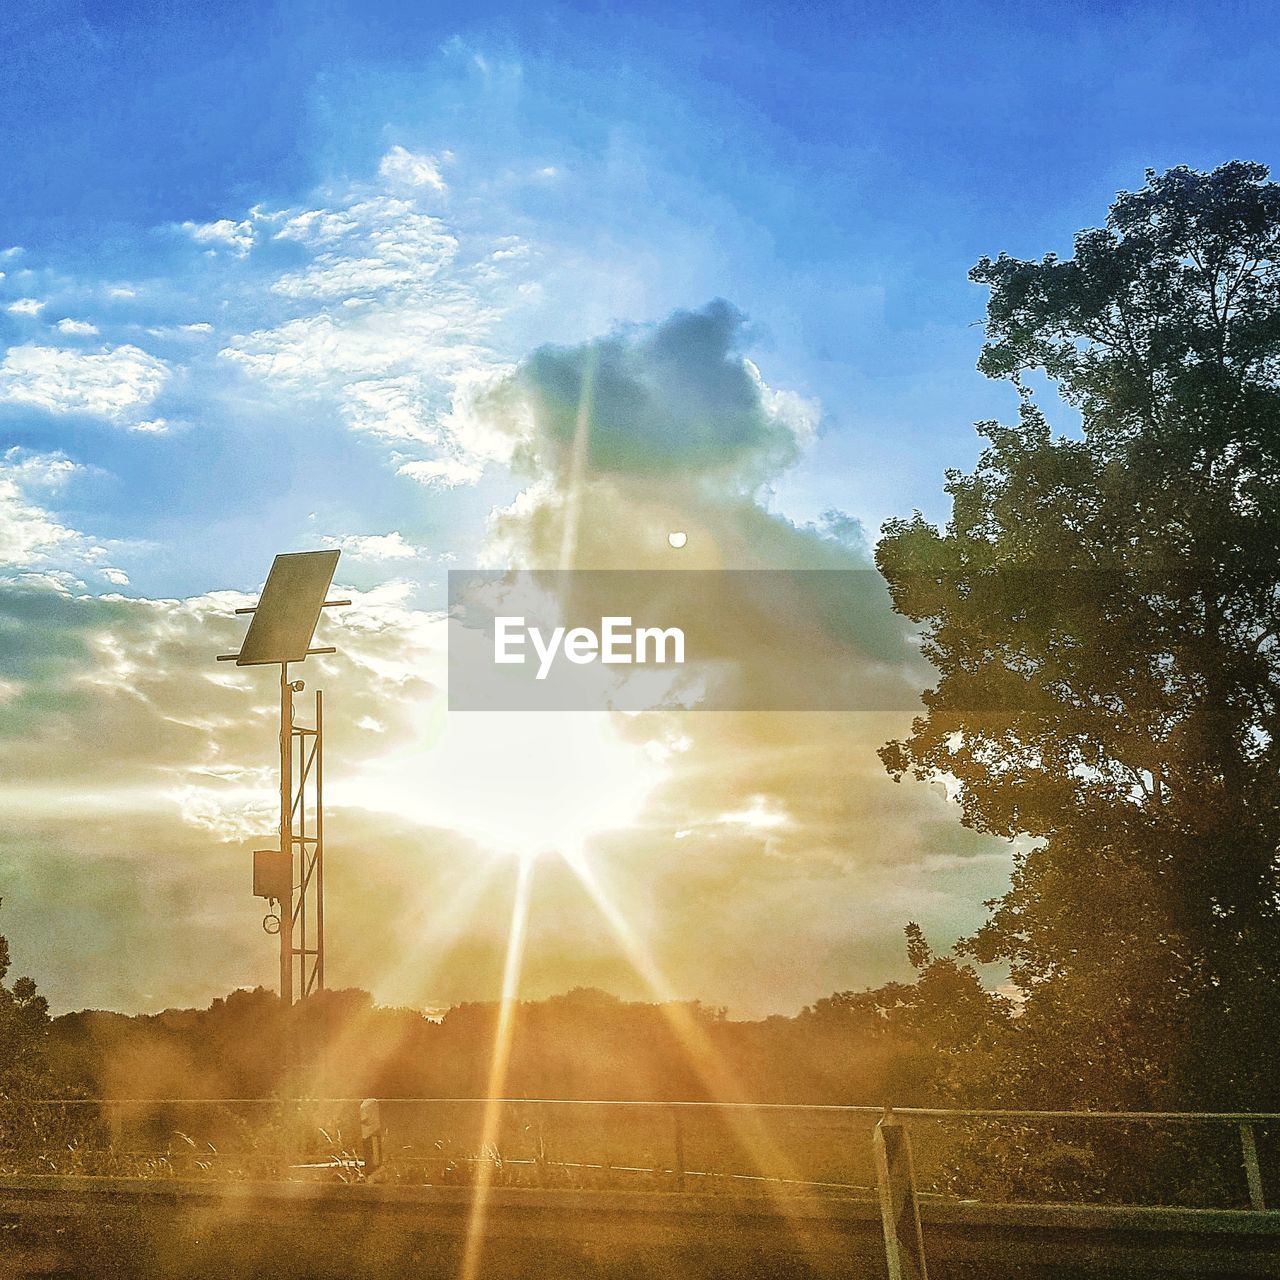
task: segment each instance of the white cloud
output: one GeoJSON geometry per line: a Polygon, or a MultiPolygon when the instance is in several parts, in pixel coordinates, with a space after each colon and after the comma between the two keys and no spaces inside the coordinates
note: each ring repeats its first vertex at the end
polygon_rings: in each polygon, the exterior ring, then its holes
{"type": "Polygon", "coordinates": [[[423,399],[422,380],[413,373],[383,378],[369,378],[347,384],[343,394],[348,419],[354,429],[389,440],[439,443],[439,433],[430,426],[423,399]]]}
{"type": "Polygon", "coordinates": [[[821,406],[818,400],[804,397],[792,391],[772,387],[765,382],[758,367],[749,359],[744,359],[743,363],[748,373],[757,386],[764,409],[769,416],[786,425],[793,433],[800,448],[807,448],[817,436],[821,420],[821,406]]]}
{"type": "Polygon", "coordinates": [[[161,361],[132,345],[104,348],[96,354],[34,344],[10,347],[0,365],[0,401],[27,404],[55,413],[88,413],[119,421],[129,417],[131,411],[154,400],[169,378],[169,368],[161,361]]]}
{"type": "Polygon", "coordinates": [[[322,311],[235,339],[221,354],[257,374],[294,385],[356,390],[365,379],[394,380],[397,387],[410,385],[402,380],[418,378],[447,391],[452,385],[452,377],[484,358],[479,344],[468,340],[467,327],[483,323],[483,317],[461,297],[450,299],[442,296],[437,307],[378,308],[339,315],[322,311]]]}
{"type": "Polygon", "coordinates": [[[355,210],[346,208],[338,210],[320,209],[308,210],[286,216],[281,229],[274,235],[276,240],[290,240],[308,244],[320,244],[336,242],[359,229],[359,222],[355,210]]]}
{"type": "Polygon", "coordinates": [[[327,545],[340,548],[347,555],[357,560],[381,561],[413,559],[421,555],[421,550],[407,543],[400,532],[394,531],[383,535],[365,535],[327,536],[322,539],[327,545]]]}
{"type": "Polygon", "coordinates": [[[284,315],[269,326],[233,333],[219,354],[286,393],[329,398],[352,429],[393,444],[392,462],[406,476],[443,487],[476,482],[488,461],[510,457],[511,437],[479,421],[469,401],[505,370],[489,346],[490,336],[512,309],[532,301],[520,288],[532,256],[522,238],[509,235],[473,244],[419,204],[421,195],[437,188],[440,164],[450,156],[420,156],[394,147],[379,170],[383,188],[358,187],[324,207],[275,211],[251,210],[246,225],[274,228],[274,238],[302,249],[303,261],[266,279],[266,287],[286,305],[284,315]]]}
{"type": "Polygon", "coordinates": [[[10,304],[6,309],[10,314],[30,316],[37,316],[46,304],[44,301],[32,298],[21,298],[10,304]]]}
{"type": "Polygon", "coordinates": [[[404,462],[397,469],[397,473],[425,485],[443,488],[452,488],[465,484],[475,484],[480,478],[484,468],[477,462],[454,457],[404,462]]]}
{"type": "Polygon", "coordinates": [[[81,468],[63,455],[26,453],[14,447],[0,456],[0,565],[25,568],[45,563],[51,555],[75,550],[82,541],[77,533],[60,522],[34,498],[33,490],[56,491],[81,468]]]}
{"type": "Polygon", "coordinates": [[[492,260],[499,261],[522,257],[527,255],[529,251],[529,245],[518,236],[509,236],[504,238],[490,256],[492,260]]]}
{"type": "Polygon", "coordinates": [[[358,202],[340,211],[315,210],[289,218],[275,238],[295,240],[318,250],[309,267],[282,275],[271,285],[274,292],[296,299],[335,300],[390,293],[420,295],[427,283],[455,258],[459,243],[438,218],[419,212],[411,201],[382,196],[358,202]]]}
{"type": "Polygon", "coordinates": [[[441,175],[438,158],[429,154],[408,152],[403,146],[395,145],[383,157],[379,166],[379,175],[391,181],[417,187],[427,187],[439,192],[446,191],[446,185],[441,175]]]}
{"type": "Polygon", "coordinates": [[[61,334],[76,336],[89,336],[98,334],[98,328],[93,324],[67,317],[58,320],[56,327],[61,334]]]}
{"type": "Polygon", "coordinates": [[[100,571],[103,578],[108,582],[114,585],[129,585],[130,581],[128,574],[124,571],[120,569],[112,567],[105,567],[100,571]]]}
{"type": "Polygon", "coordinates": [[[161,417],[128,424],[128,430],[139,432],[157,434],[166,434],[170,428],[169,421],[161,417]]]}
{"type": "Polygon", "coordinates": [[[306,271],[284,275],[272,284],[273,291],[294,298],[325,300],[344,300],[385,291],[412,287],[420,280],[422,271],[434,272],[439,269],[440,262],[397,262],[376,258],[343,258],[331,262],[319,261],[306,271]]]}
{"type": "Polygon", "coordinates": [[[198,243],[231,250],[241,256],[247,254],[253,245],[255,237],[254,225],[251,220],[236,221],[229,219],[219,219],[208,223],[198,224],[188,220],[180,226],[198,243]]]}
{"type": "Polygon", "coordinates": [[[213,326],[207,323],[148,326],[145,331],[150,336],[169,339],[177,337],[182,338],[207,335],[213,331],[213,326]]]}

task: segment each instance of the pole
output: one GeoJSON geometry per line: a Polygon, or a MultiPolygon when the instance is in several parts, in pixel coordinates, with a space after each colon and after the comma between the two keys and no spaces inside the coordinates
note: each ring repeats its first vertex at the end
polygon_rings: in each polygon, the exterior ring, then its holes
{"type": "Polygon", "coordinates": [[[359,1112],[361,1139],[361,1166],[366,1180],[375,1180],[379,1174],[384,1160],[384,1132],[378,1099],[365,1099],[360,1105],[359,1112]]]}
{"type": "Polygon", "coordinates": [[[1249,1123],[1241,1123],[1239,1127],[1242,1146],[1243,1161],[1245,1169],[1251,1208],[1257,1212],[1264,1212],[1266,1208],[1261,1173],[1256,1145],[1254,1126],[1249,1123]]]}
{"type": "Polygon", "coordinates": [[[676,1185],[681,1191],[685,1189],[686,1179],[684,1134],[680,1107],[672,1107],[671,1112],[673,1123],[674,1155],[674,1172],[676,1176],[676,1185]]]}
{"type": "Polygon", "coordinates": [[[322,991],[325,987],[324,964],[324,899],[323,866],[324,857],[323,806],[323,696],[321,690],[315,693],[315,737],[316,803],[315,834],[316,838],[314,872],[316,880],[316,989],[322,991]]]}
{"type": "Polygon", "coordinates": [[[283,1004],[288,1008],[293,1002],[293,888],[292,791],[293,721],[293,692],[288,676],[288,662],[281,662],[280,684],[280,852],[288,856],[289,882],[287,888],[287,900],[281,900],[280,953],[280,994],[283,1004]]]}
{"type": "Polygon", "coordinates": [[[906,1129],[899,1118],[887,1107],[873,1134],[873,1144],[889,1280],[927,1280],[923,1241],[916,1199],[910,1145],[906,1129]]]}

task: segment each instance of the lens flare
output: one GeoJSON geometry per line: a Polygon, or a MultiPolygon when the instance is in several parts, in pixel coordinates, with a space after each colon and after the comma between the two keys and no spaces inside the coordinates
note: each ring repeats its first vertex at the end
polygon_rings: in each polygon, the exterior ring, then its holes
{"type": "Polygon", "coordinates": [[[528,921],[530,894],[535,857],[527,857],[520,860],[504,965],[502,994],[485,1097],[477,1175],[468,1223],[460,1280],[476,1280],[482,1256],[489,1195],[495,1167],[487,1154],[495,1145],[500,1125],[504,1089],[510,1057],[514,1011],[518,995],[528,921]]]}
{"type": "MultiPolygon", "coordinates": [[[[743,1097],[741,1086],[685,1003],[679,1000],[649,951],[605,889],[593,867],[579,852],[563,855],[602,914],[635,971],[648,986],[712,1098],[730,1100],[743,1097]]],[[[729,1108],[725,1116],[742,1146],[762,1177],[797,1181],[800,1176],[791,1161],[770,1135],[760,1115],[750,1109],[729,1108]]],[[[793,1202],[767,1181],[763,1184],[767,1195],[778,1205],[798,1243],[806,1247],[811,1243],[812,1227],[795,1213],[793,1202]]]]}

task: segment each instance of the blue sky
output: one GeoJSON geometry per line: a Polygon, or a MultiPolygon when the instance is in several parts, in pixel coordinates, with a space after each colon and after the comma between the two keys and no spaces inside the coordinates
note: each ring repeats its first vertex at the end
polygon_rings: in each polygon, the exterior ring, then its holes
{"type": "MultiPolygon", "coordinates": [[[[4,316],[7,343],[38,338],[57,308],[122,339],[129,324],[220,323],[196,300],[253,284],[256,263],[205,270],[175,227],[315,204],[317,193],[371,178],[391,145],[435,156],[449,151],[447,221],[475,236],[520,235],[536,249],[547,288],[541,304],[507,317],[488,338],[497,359],[518,359],[540,341],[584,339],[618,321],[650,321],[723,295],[752,319],[751,353],[771,381],[820,402],[824,439],[779,487],[779,502],[804,519],[834,505],[876,527],[886,515],[919,507],[941,516],[940,472],[974,457],[973,419],[1009,411],[1009,395],[974,373],[983,297],[964,275],[980,253],[1067,251],[1073,230],[1100,219],[1115,189],[1140,184],[1143,167],[1267,156],[1274,145],[1274,24],[1263,7],[1230,7],[1206,24],[1195,6],[1055,6],[1013,16],[1007,6],[699,6],[608,6],[228,5],[204,8],[49,3],[9,17],[0,110],[9,123],[0,225],[23,253],[8,264],[5,299],[55,295],[39,317],[4,316]],[[148,284],[128,306],[100,294],[113,282],[148,284]],[[598,275],[621,261],[628,279],[601,290],[598,275]]],[[[131,559],[133,580],[156,592],[252,584],[267,548],[307,538],[306,503],[279,503],[269,473],[313,465],[336,519],[364,525],[419,498],[355,444],[327,435],[323,460],[274,438],[268,410],[231,397],[216,364],[166,393],[172,416],[195,425],[174,441],[139,441],[74,414],[55,419],[10,407],[2,420],[13,441],[38,450],[54,446],[114,476],[72,486],[66,509],[100,538],[172,540],[213,524],[221,547],[177,566],[163,550],[131,559]],[[212,419],[229,423],[219,439],[199,437],[212,419]]],[[[457,495],[436,497],[440,520],[420,511],[421,533],[452,547],[484,508],[457,495]]],[[[181,365],[186,354],[144,335],[133,345],[181,365]]],[[[225,308],[232,326],[259,319],[249,304],[225,308]]]]}
{"type": "MultiPolygon", "coordinates": [[[[340,545],[339,582],[360,601],[344,622],[333,719],[351,788],[333,795],[357,843],[379,847],[380,909],[350,907],[350,925],[414,936],[459,857],[502,844],[486,822],[495,794],[528,826],[552,831],[584,786],[608,800],[592,834],[679,991],[750,1012],[793,1008],[832,989],[903,975],[900,924],[914,916],[943,944],[976,925],[1007,879],[1010,852],[962,831],[945,796],[893,786],[874,757],[892,725],[710,724],[644,735],[564,720],[538,734],[522,721],[496,756],[492,737],[441,717],[435,606],[447,566],[558,562],[570,505],[581,555],[597,568],[649,563],[672,526],[690,529],[688,564],[805,565],[818,540],[857,567],[883,519],[917,509],[944,520],[943,472],[976,459],[975,419],[1012,415],[1015,396],[975,373],[985,298],[966,273],[981,254],[1069,254],[1074,231],[1101,221],[1116,190],[1141,186],[1144,169],[1280,156],[1276,82],[1280,19],[1256,5],[934,5],[507,5],[37,3],[0,16],[0,119],[6,123],[0,225],[0,613],[27,638],[0,655],[0,810],[0,889],[15,953],[60,1003],[134,1008],[205,999],[242,980],[269,980],[269,955],[244,968],[245,903],[234,867],[269,790],[261,716],[237,728],[252,695],[209,668],[209,652],[235,643],[227,610],[257,588],[275,551],[340,545]],[[576,493],[553,441],[520,395],[546,343],[582,358],[609,335],[638,361],[675,312],[733,317],[697,377],[748,359],[761,415],[795,462],[655,481],[642,467],[594,476],[576,493]],[[163,955],[169,929],[198,918],[211,967],[200,976],[158,978],[138,931],[163,955]],[[688,945],[709,893],[725,906],[723,947],[688,945]],[[210,907],[172,853],[217,873],[210,907]],[[100,860],[100,890],[66,880],[89,854],[100,860]],[[579,790],[558,791],[557,760],[575,761],[579,790]],[[753,929],[778,936],[744,959],[739,940],[753,929]]],[[[406,976],[356,966],[349,976],[388,998],[428,1004],[491,993],[508,907],[475,891],[480,924],[451,944],[479,976],[469,987],[457,963],[406,976]]],[[[532,982],[545,992],[576,982],[627,987],[625,964],[595,949],[593,927],[562,886],[547,899],[567,943],[532,948],[532,982]]]]}

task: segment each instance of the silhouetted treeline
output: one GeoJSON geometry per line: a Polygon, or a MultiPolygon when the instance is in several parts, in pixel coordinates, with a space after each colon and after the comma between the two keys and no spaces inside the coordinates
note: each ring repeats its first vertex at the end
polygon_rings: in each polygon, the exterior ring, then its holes
{"type": "MultiPolygon", "coordinates": [[[[984,994],[968,972],[951,966],[952,988],[964,987],[968,1002],[928,981],[831,996],[793,1016],[741,1022],[696,1002],[677,1007],[624,1001],[602,991],[580,988],[550,999],[519,1004],[513,1017],[511,1055],[505,1091],[509,1096],[674,1100],[733,1099],[825,1103],[918,1103],[941,1097],[958,1036],[977,1034],[983,1018],[1000,1018],[996,1000],[984,994]]],[[[90,1011],[61,1015],[49,1028],[48,1061],[57,1087],[106,1098],[263,1097],[300,1088],[318,1097],[478,1097],[486,1091],[499,1010],[492,1002],[459,1004],[437,1020],[410,1009],[380,1007],[362,990],[321,992],[287,1012],[269,990],[238,990],[205,1009],[132,1016],[90,1011]]]]}

